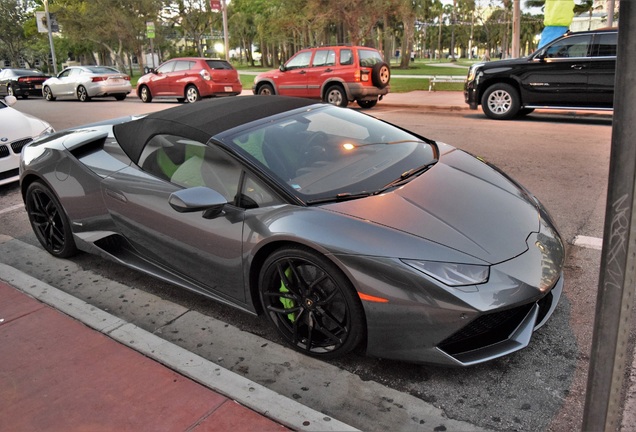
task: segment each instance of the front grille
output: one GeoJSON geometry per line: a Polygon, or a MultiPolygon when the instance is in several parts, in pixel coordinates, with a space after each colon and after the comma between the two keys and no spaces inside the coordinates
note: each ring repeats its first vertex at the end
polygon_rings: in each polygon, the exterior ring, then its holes
{"type": "Polygon", "coordinates": [[[19,154],[20,154],[23,147],[29,143],[33,141],[33,139],[31,138],[24,138],[26,139],[17,140],[11,143],[11,147],[14,153],[19,154]]]}
{"type": "Polygon", "coordinates": [[[439,344],[439,348],[451,355],[455,355],[488,346],[508,339],[512,333],[519,325],[527,315],[535,303],[531,303],[515,308],[484,315],[478,318],[439,344]]]}
{"type": "Polygon", "coordinates": [[[11,154],[7,145],[0,145],[0,158],[4,158],[9,156],[11,154]]]}

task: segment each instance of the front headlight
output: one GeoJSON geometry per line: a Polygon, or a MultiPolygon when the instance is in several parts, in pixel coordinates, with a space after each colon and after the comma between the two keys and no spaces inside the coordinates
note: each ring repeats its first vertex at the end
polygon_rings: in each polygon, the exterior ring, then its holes
{"type": "Polygon", "coordinates": [[[402,262],[449,286],[455,287],[480,284],[487,282],[489,275],[489,266],[457,263],[451,263],[428,261],[403,259],[402,262]]]}
{"type": "Polygon", "coordinates": [[[478,69],[485,64],[481,63],[477,63],[475,64],[474,64],[470,67],[468,72],[467,81],[471,81],[475,79],[478,69]]]}

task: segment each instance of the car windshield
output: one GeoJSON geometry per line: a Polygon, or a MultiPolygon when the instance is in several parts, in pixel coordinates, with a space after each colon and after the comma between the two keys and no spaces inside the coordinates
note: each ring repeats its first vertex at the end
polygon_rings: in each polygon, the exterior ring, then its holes
{"type": "Polygon", "coordinates": [[[250,129],[223,138],[224,142],[232,144],[237,151],[271,173],[287,186],[288,190],[304,201],[310,203],[352,198],[381,192],[397,181],[405,180],[414,172],[423,172],[421,168],[433,164],[437,158],[437,148],[434,143],[357,111],[330,106],[321,106],[314,109],[305,109],[282,118],[268,121],[250,129]]]}

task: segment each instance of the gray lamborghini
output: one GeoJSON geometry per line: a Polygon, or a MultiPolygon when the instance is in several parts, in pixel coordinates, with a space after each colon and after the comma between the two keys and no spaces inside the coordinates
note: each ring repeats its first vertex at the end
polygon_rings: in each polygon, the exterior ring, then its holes
{"type": "Polygon", "coordinates": [[[20,171],[21,188],[31,226],[43,247],[55,257],[70,257],[79,250],[99,255],[253,314],[264,313],[289,346],[315,357],[334,358],[354,350],[378,357],[444,365],[468,366],[506,355],[529,345],[533,332],[545,323],[554,311],[563,288],[564,245],[550,216],[534,196],[495,167],[469,154],[353,110],[296,98],[250,96],[205,101],[169,109],[138,118],[129,117],[62,131],[27,145],[22,152],[20,171]]]}

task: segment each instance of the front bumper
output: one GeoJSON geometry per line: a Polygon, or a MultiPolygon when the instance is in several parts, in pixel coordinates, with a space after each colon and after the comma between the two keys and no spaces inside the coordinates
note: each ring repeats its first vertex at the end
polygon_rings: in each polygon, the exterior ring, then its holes
{"type": "Polygon", "coordinates": [[[338,257],[348,268],[359,292],[386,299],[386,303],[363,301],[367,325],[367,355],[419,363],[431,363],[450,366],[469,366],[495,359],[526,347],[529,343],[533,332],[544,324],[553,313],[562,293],[564,253],[563,244],[558,234],[543,221],[540,232],[531,234],[527,239],[528,250],[515,258],[491,266],[489,280],[485,284],[461,287],[449,287],[412,268],[407,268],[397,259],[374,257],[338,257]]]}
{"type": "Polygon", "coordinates": [[[464,86],[464,95],[465,101],[469,106],[470,109],[475,110],[478,108],[479,102],[479,95],[474,81],[470,82],[466,82],[464,86]]]}

